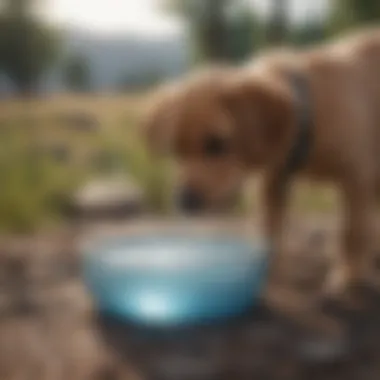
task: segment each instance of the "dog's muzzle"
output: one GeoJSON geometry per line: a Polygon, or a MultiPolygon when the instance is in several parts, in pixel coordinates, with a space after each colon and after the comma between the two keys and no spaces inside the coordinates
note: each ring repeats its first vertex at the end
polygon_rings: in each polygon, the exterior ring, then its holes
{"type": "Polygon", "coordinates": [[[191,188],[184,188],[179,191],[177,197],[177,205],[180,211],[187,213],[191,213],[192,214],[201,212],[205,207],[205,202],[201,194],[195,190],[191,188]]]}

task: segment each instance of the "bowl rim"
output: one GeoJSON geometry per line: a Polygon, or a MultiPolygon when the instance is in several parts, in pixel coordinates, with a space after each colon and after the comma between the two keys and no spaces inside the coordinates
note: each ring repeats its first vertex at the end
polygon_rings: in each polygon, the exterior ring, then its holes
{"type": "Polygon", "coordinates": [[[245,267],[259,264],[268,260],[268,252],[264,244],[255,244],[255,246],[233,236],[201,236],[199,241],[195,241],[186,236],[159,235],[147,236],[119,236],[116,240],[111,238],[102,240],[84,252],[84,264],[99,266],[107,270],[118,272],[131,271],[138,273],[154,273],[158,275],[164,273],[172,273],[176,271],[180,274],[194,271],[215,271],[226,270],[230,271],[241,270],[245,267]],[[221,255],[215,255],[216,251],[212,252],[211,257],[204,256],[201,251],[189,256],[189,251],[193,246],[196,250],[199,243],[201,248],[203,243],[211,244],[215,241],[215,250],[220,249],[224,243],[232,244],[232,249],[236,244],[236,252],[221,251],[221,255]],[[165,239],[169,239],[167,245],[170,255],[165,257],[165,249],[143,253],[145,242],[147,249],[154,247],[156,237],[165,244],[165,239]],[[181,242],[183,238],[189,245],[185,250],[181,252],[181,242]],[[150,254],[158,253],[158,257],[150,259],[150,254]],[[123,244],[125,244],[125,250],[123,253],[123,244]],[[132,251],[135,246],[137,252],[132,251]],[[184,255],[182,260],[180,254],[184,255]]]}
{"type": "Polygon", "coordinates": [[[267,242],[261,235],[257,233],[258,229],[249,219],[235,218],[178,218],[145,218],[121,225],[114,226],[100,225],[89,229],[83,232],[79,244],[80,252],[86,252],[102,242],[120,238],[132,237],[137,238],[155,235],[165,236],[166,235],[186,235],[187,238],[196,237],[194,238],[203,237],[215,238],[226,237],[255,245],[259,242],[263,247],[267,248],[267,242]]]}

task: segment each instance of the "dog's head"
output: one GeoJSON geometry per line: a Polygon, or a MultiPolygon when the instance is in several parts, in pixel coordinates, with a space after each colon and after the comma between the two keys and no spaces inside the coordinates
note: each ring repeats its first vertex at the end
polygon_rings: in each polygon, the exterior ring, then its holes
{"type": "Polygon", "coordinates": [[[215,69],[166,88],[159,96],[148,116],[146,124],[146,135],[150,148],[156,152],[164,152],[173,155],[179,167],[180,185],[179,201],[181,208],[187,211],[202,211],[223,208],[232,201],[239,192],[242,184],[247,175],[253,168],[274,163],[279,155],[281,144],[285,144],[288,132],[287,124],[291,123],[292,115],[291,98],[285,87],[249,72],[245,73],[231,69],[221,70],[215,69]]]}

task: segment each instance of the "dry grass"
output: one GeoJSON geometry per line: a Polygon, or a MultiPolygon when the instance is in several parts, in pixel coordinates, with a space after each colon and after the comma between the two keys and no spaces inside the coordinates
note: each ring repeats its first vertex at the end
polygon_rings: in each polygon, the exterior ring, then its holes
{"type": "MultiPolygon", "coordinates": [[[[168,207],[168,191],[170,172],[168,163],[152,161],[143,146],[138,126],[148,100],[148,94],[130,96],[64,96],[39,99],[4,101],[0,103],[0,179],[2,184],[6,184],[0,193],[0,230],[29,230],[53,221],[59,221],[73,191],[83,182],[94,175],[106,175],[116,171],[124,171],[135,177],[147,194],[147,201],[153,211],[164,212],[168,207]],[[90,118],[97,127],[92,130],[69,127],[64,119],[69,115],[80,115],[90,118]],[[66,147],[69,156],[64,164],[51,153],[58,147],[66,147]],[[101,167],[93,161],[98,154],[105,154],[110,162],[101,167]]],[[[303,211],[329,212],[337,208],[334,193],[329,189],[312,188],[302,185],[296,191],[296,209],[303,211]]],[[[242,201],[242,209],[252,208],[251,199],[242,201]]]]}
{"type": "Polygon", "coordinates": [[[147,200],[153,210],[162,211],[165,207],[165,192],[166,164],[151,160],[144,148],[139,133],[138,125],[145,101],[142,97],[121,97],[107,96],[90,98],[74,96],[23,101],[5,101],[0,104],[0,176],[3,186],[0,196],[0,230],[15,230],[26,231],[53,221],[59,221],[73,191],[90,177],[111,174],[116,171],[126,172],[135,177],[147,194],[147,200]],[[74,125],[78,122],[66,121],[73,117],[83,117],[90,121],[90,128],[74,125]],[[63,148],[68,156],[62,160],[53,152],[63,148]],[[103,164],[99,164],[96,159],[99,155],[103,156],[103,164]]]}

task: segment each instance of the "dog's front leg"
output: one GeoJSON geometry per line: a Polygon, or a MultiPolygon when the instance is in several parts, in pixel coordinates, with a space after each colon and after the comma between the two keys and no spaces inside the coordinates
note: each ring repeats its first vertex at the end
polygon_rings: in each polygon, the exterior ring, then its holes
{"type": "Polygon", "coordinates": [[[286,206],[289,190],[288,185],[280,180],[281,177],[273,173],[271,173],[264,176],[263,185],[263,190],[264,216],[264,230],[265,236],[270,246],[271,262],[270,261],[271,273],[276,273],[279,268],[279,264],[281,252],[283,246],[284,224],[286,210],[286,206]]]}
{"type": "Polygon", "coordinates": [[[376,208],[374,189],[371,182],[359,176],[360,177],[347,181],[342,184],[343,204],[345,212],[342,239],[342,247],[340,259],[336,264],[330,275],[326,284],[327,294],[328,298],[345,300],[353,306],[357,305],[359,300],[358,296],[363,285],[367,286],[369,284],[368,271],[368,266],[371,253],[374,248],[375,238],[375,217],[374,212],[376,208]]]}

